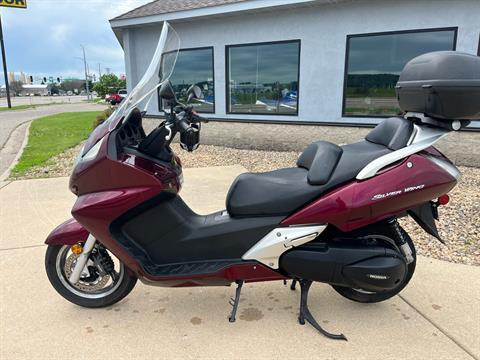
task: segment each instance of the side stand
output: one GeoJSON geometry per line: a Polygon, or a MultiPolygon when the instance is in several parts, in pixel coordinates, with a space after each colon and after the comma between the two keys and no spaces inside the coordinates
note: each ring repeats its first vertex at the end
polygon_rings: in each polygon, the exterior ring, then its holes
{"type": "Polygon", "coordinates": [[[330,339],[343,340],[347,341],[347,338],[342,334],[333,334],[328,332],[322,328],[314,318],[311,313],[308,307],[308,293],[312,283],[312,281],[308,280],[299,280],[300,285],[301,289],[301,295],[299,316],[298,320],[301,325],[304,325],[306,320],[309,323],[317,330],[322,334],[330,339]]]}
{"type": "Polygon", "coordinates": [[[296,286],[297,280],[292,280],[292,282],[290,288],[290,289],[294,291],[295,289],[296,291],[296,286]]]}
{"type": "MultiPolygon", "coordinates": [[[[296,290],[296,284],[297,280],[292,280],[292,282],[290,286],[291,291],[292,290],[296,290]]],[[[287,280],[283,280],[283,284],[286,285],[287,285],[287,280]]]]}
{"type": "Polygon", "coordinates": [[[235,322],[236,320],[236,314],[238,307],[240,299],[241,290],[243,285],[243,281],[237,281],[237,288],[235,294],[235,298],[231,298],[229,303],[233,306],[232,311],[229,317],[229,322],[235,322]]]}

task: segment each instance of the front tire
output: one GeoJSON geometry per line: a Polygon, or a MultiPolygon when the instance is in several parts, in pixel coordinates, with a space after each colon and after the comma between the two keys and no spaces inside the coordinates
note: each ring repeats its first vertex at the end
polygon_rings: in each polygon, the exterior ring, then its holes
{"type": "MultiPolygon", "coordinates": [[[[99,308],[109,306],[118,302],[130,293],[136,284],[137,278],[131,275],[125,266],[121,263],[114,265],[119,269],[110,275],[105,275],[102,277],[96,273],[96,278],[89,274],[88,278],[84,277],[76,284],[70,283],[68,274],[76,257],[71,254],[69,245],[58,246],[48,245],[45,257],[45,264],[47,275],[51,284],[59,294],[67,300],[79,306],[90,308],[99,308]],[[112,277],[105,281],[106,276],[112,277]]],[[[95,272],[94,266],[88,268],[95,272]]]]}
{"type": "MultiPolygon", "coordinates": [[[[347,287],[332,285],[333,289],[342,296],[353,301],[363,303],[375,303],[384,301],[398,294],[404,289],[411,279],[414,273],[416,265],[416,250],[413,242],[407,232],[399,226],[399,228],[411,249],[414,261],[407,265],[407,273],[403,282],[393,289],[381,292],[371,292],[360,289],[355,289],[347,287]]],[[[383,235],[393,239],[395,235],[393,234],[391,229],[386,229],[380,232],[384,233],[378,235],[383,235]]]]}

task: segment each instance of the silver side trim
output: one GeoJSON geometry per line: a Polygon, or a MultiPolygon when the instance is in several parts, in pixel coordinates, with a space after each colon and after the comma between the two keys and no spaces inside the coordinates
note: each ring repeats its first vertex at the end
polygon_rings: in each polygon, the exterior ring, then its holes
{"type": "Polygon", "coordinates": [[[457,167],[451,163],[445,160],[429,155],[425,156],[431,161],[441,168],[447,172],[458,181],[459,181],[460,177],[461,177],[461,173],[457,167]]]}
{"type": "Polygon", "coordinates": [[[410,141],[411,143],[405,147],[376,159],[371,162],[360,171],[356,177],[357,180],[362,180],[370,178],[376,175],[378,171],[387,166],[406,157],[421,151],[431,146],[447,134],[449,133],[449,130],[421,125],[414,124],[413,137],[410,141]]]}
{"type": "Polygon", "coordinates": [[[316,225],[314,226],[298,226],[277,228],[273,230],[265,236],[245,253],[242,257],[243,260],[256,260],[274,269],[278,269],[280,256],[286,251],[294,247],[299,246],[315,239],[318,235],[324,231],[327,225],[316,225]]]}

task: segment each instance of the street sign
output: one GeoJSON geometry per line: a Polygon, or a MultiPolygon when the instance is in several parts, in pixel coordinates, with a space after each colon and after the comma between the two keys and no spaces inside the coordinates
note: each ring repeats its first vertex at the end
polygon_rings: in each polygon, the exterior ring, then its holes
{"type": "Polygon", "coordinates": [[[0,0],[0,6],[6,7],[21,8],[27,8],[27,0],[0,0]]]}

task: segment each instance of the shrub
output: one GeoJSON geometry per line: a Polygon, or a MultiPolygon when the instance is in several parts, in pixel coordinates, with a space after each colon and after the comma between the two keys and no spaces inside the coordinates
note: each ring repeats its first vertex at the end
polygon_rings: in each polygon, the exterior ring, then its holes
{"type": "Polygon", "coordinates": [[[114,110],[110,107],[109,107],[96,116],[96,117],[93,123],[93,129],[95,129],[97,127],[110,117],[114,110]]]}

